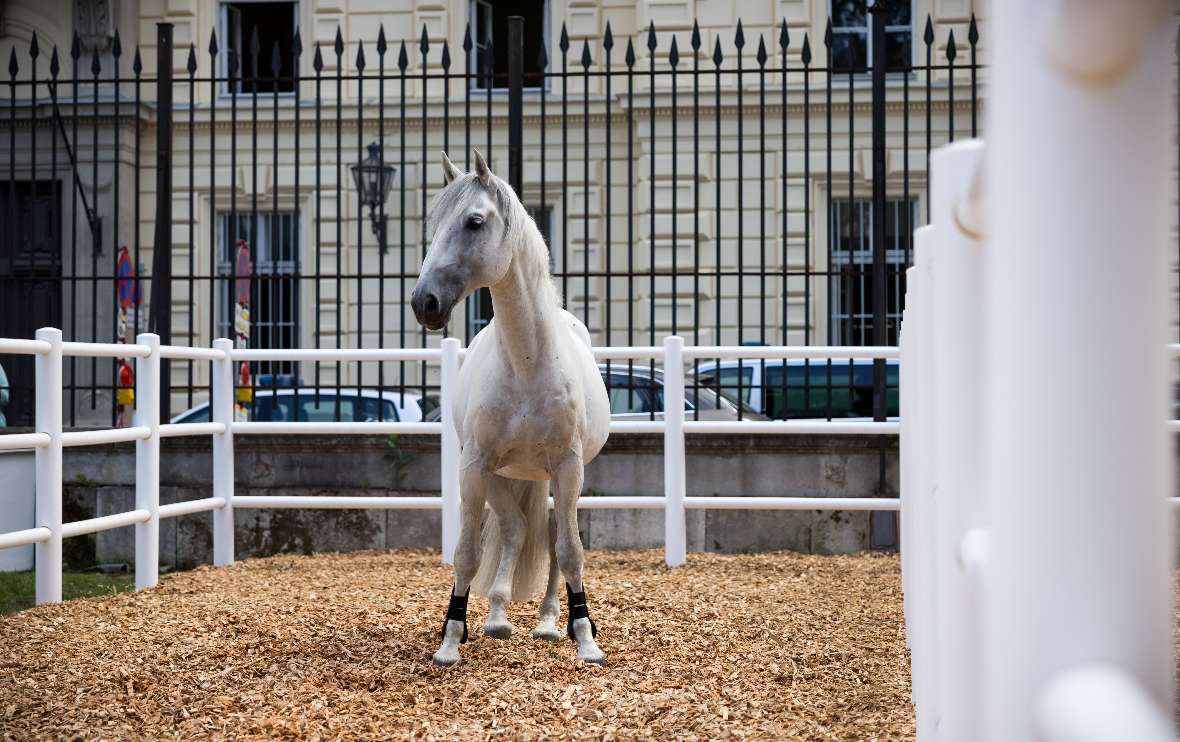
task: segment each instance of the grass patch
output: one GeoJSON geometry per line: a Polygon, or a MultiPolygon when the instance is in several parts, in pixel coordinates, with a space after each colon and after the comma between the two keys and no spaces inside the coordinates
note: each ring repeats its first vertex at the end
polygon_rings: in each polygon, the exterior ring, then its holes
{"type": "MultiPolygon", "coordinates": [[[[115,574],[67,572],[63,574],[63,600],[100,596],[129,591],[134,589],[134,574],[115,574]]],[[[0,614],[13,613],[33,606],[35,601],[35,580],[33,571],[24,572],[0,572],[0,614]]]]}

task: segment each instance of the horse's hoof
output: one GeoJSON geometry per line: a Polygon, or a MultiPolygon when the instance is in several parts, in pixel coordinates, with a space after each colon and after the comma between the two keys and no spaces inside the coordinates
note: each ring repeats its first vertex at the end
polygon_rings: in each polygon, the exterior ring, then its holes
{"type": "Polygon", "coordinates": [[[562,633],[554,625],[537,626],[531,634],[534,639],[553,642],[559,641],[562,637],[562,633]]]}
{"type": "Polygon", "coordinates": [[[585,663],[605,667],[607,664],[607,659],[605,653],[599,650],[595,653],[587,653],[584,657],[580,651],[579,654],[578,659],[585,663]]]}
{"type": "Polygon", "coordinates": [[[495,639],[506,640],[511,637],[513,629],[512,625],[508,623],[502,624],[486,624],[483,628],[483,633],[487,636],[495,639]]]}
{"type": "Polygon", "coordinates": [[[434,653],[432,658],[433,664],[438,667],[450,667],[455,665],[460,661],[460,657],[457,652],[452,655],[450,654],[445,654],[441,651],[434,653]]]}

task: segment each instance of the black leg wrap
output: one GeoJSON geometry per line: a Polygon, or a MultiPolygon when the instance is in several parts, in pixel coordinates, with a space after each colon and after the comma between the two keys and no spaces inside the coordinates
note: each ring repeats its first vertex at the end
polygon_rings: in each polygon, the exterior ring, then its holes
{"type": "Polygon", "coordinates": [[[456,621],[463,623],[463,634],[461,639],[461,643],[466,643],[468,639],[467,617],[467,608],[470,589],[468,589],[463,596],[457,596],[452,589],[448,607],[440,633],[440,638],[445,638],[447,621],[456,621]]]}
{"type": "Polygon", "coordinates": [[[597,637],[597,629],[593,619],[590,618],[585,592],[574,593],[567,582],[567,602],[568,608],[567,631],[567,635],[571,640],[576,641],[576,636],[573,627],[573,622],[578,619],[585,618],[590,620],[592,637],[597,637]]]}

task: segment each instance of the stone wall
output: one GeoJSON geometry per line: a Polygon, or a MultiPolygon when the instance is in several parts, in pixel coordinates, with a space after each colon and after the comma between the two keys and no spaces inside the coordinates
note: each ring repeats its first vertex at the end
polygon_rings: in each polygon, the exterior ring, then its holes
{"type": "MultiPolygon", "coordinates": [[[[438,495],[438,438],[426,436],[379,437],[238,436],[235,442],[237,495],[438,495]]],[[[693,436],[687,438],[687,484],[689,496],[749,496],[864,497],[877,495],[879,439],[871,437],[825,436],[693,436]]],[[[376,510],[237,510],[236,552],[240,558],[284,552],[342,551],[406,546],[438,548],[440,514],[436,511],[376,510]]],[[[689,511],[688,516],[688,550],[732,552],[789,549],[810,553],[846,553],[869,548],[871,515],[861,511],[689,511]]],[[[134,448],[129,445],[73,449],[65,458],[66,496],[76,510],[104,515],[134,508],[134,448]]],[[[588,469],[584,496],[607,495],[659,496],[663,487],[662,436],[620,434],[588,469]]],[[[662,510],[584,510],[579,517],[583,540],[589,548],[661,547],[663,543],[662,510]]],[[[164,439],[161,469],[161,503],[210,497],[211,455],[209,439],[164,439]]],[[[161,562],[182,568],[211,561],[211,515],[202,513],[161,522],[161,562]]],[[[97,562],[133,562],[133,528],[125,528],[96,535],[97,562]]],[[[897,496],[897,439],[887,439],[887,475],[884,496],[897,496]]]]}

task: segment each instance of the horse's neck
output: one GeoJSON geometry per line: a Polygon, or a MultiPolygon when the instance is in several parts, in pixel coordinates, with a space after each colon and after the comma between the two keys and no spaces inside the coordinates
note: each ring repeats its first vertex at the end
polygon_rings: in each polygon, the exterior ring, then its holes
{"type": "Polygon", "coordinates": [[[520,374],[535,363],[537,358],[548,351],[553,341],[556,313],[560,310],[548,273],[547,254],[542,240],[539,246],[532,241],[541,241],[539,233],[532,235],[527,233],[523,237],[529,244],[519,245],[505,278],[490,287],[495,321],[497,341],[507,360],[516,373],[520,374]]]}

